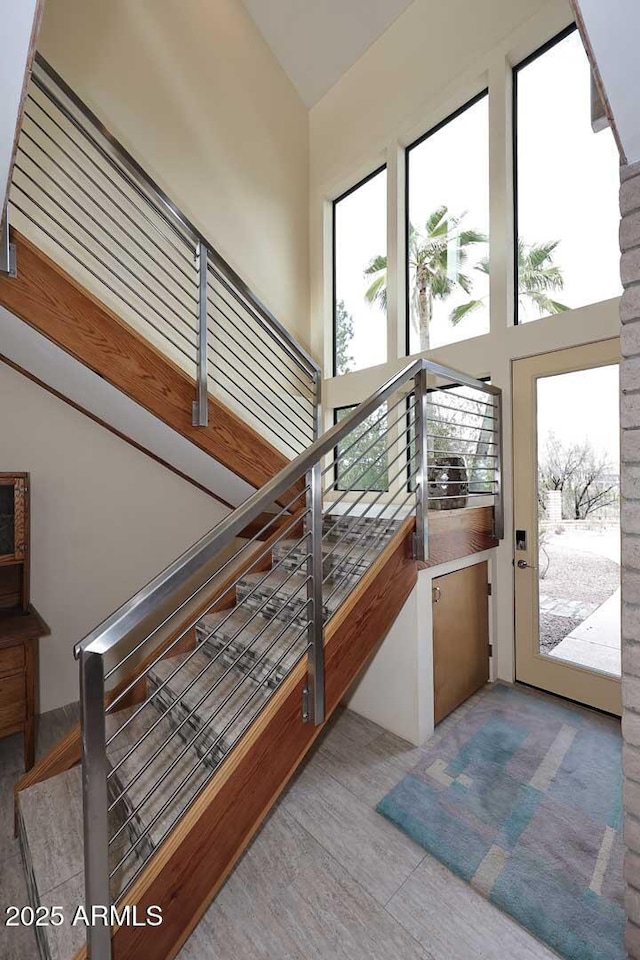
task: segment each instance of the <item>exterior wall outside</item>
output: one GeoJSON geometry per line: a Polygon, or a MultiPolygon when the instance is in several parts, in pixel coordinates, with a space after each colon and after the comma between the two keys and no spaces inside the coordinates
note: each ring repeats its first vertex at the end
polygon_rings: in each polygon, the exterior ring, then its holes
{"type": "Polygon", "coordinates": [[[640,162],[623,168],[620,196],[621,216],[620,240],[621,250],[621,274],[625,290],[621,302],[621,424],[622,432],[621,451],[622,596],[623,746],[625,839],[627,849],[625,860],[627,927],[627,948],[629,956],[637,960],[640,956],[640,162]]]}
{"type": "Polygon", "coordinates": [[[167,0],[47,0],[38,50],[124,144],[282,322],[303,344],[308,341],[309,281],[308,274],[308,111],[239,0],[218,0],[214,3],[167,0]]]}
{"type": "Polygon", "coordinates": [[[73,658],[73,645],[228,513],[221,504],[8,366],[0,362],[0,446],[3,471],[30,471],[31,477],[32,601],[51,628],[52,635],[40,642],[40,709],[41,713],[77,699],[77,667],[73,658]]]}
{"type": "Polygon", "coordinates": [[[332,259],[331,254],[331,200],[386,161],[388,172],[388,232],[389,288],[387,364],[326,380],[322,391],[328,418],[334,407],[358,403],[407,363],[405,352],[404,207],[404,148],[484,88],[489,87],[491,280],[490,333],[433,350],[428,355],[435,360],[480,377],[487,376],[502,389],[505,414],[504,439],[505,539],[496,553],[492,600],[495,676],[511,682],[514,678],[512,498],[512,435],[519,425],[511,423],[511,366],[514,359],[611,338],[619,335],[619,299],[612,299],[518,326],[514,326],[513,248],[513,202],[511,68],[567,26],[573,17],[566,1],[504,3],[500,0],[486,0],[472,11],[467,3],[440,5],[437,22],[433,23],[433,4],[417,0],[311,112],[311,234],[312,346],[317,357],[322,357],[326,370],[331,370],[332,259]]]}

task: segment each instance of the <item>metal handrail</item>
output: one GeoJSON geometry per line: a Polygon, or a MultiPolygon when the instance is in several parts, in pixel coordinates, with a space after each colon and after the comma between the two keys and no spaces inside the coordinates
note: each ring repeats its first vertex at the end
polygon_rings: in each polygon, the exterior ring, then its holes
{"type": "MultiPolygon", "coordinates": [[[[142,184],[151,196],[159,202],[164,209],[164,217],[168,225],[175,228],[176,221],[182,235],[186,234],[195,245],[201,244],[207,250],[209,258],[217,269],[228,278],[245,300],[267,324],[288,345],[311,375],[320,373],[320,366],[262,302],[213,245],[134,158],[104,124],[77,95],[57,72],[40,54],[36,52],[35,63],[64,94],[74,107],[100,134],[109,144],[115,155],[135,181],[142,184]]],[[[47,94],[71,123],[77,126],[78,120],[62,101],[51,89],[47,88],[47,94]]],[[[97,148],[101,151],[101,144],[91,138],[97,148]]],[[[91,136],[88,130],[83,126],[82,133],[91,136]]],[[[34,71],[34,79],[38,82],[37,75],[34,71]]]]}
{"type": "MultiPolygon", "coordinates": [[[[187,585],[198,571],[204,568],[250,524],[328,454],[383,403],[404,385],[410,383],[421,371],[444,379],[453,384],[468,386],[499,398],[502,390],[495,386],[430,360],[422,358],[408,364],[337,424],[331,428],[234,511],[206,534],[99,625],[73,648],[77,660],[81,652],[107,655],[135,630],[141,627],[156,610],[165,609],[180,597],[187,585]]],[[[496,525],[500,532],[502,500],[499,489],[496,494],[496,525]]],[[[498,448],[497,459],[499,476],[501,452],[498,448]]]]}
{"type": "MultiPolygon", "coordinates": [[[[198,795],[211,780],[278,689],[306,655],[307,677],[302,697],[301,722],[323,723],[325,716],[324,628],[407,516],[415,515],[414,558],[428,558],[428,510],[450,499],[451,482],[436,477],[440,463],[430,464],[430,442],[442,439],[458,446],[457,431],[467,423],[450,420],[451,434],[434,436],[428,415],[428,396],[435,390],[452,391],[462,416],[470,404],[464,388],[491,398],[470,401],[491,411],[496,450],[488,455],[484,420],[475,428],[478,459],[488,465],[481,489],[493,495],[495,535],[502,536],[501,455],[501,390],[427,359],[409,363],[81,641],[74,650],[80,661],[86,904],[106,904],[127,894],[198,795]],[[231,542],[265,511],[270,518],[238,547],[231,542]],[[106,684],[114,678],[117,684],[107,698],[106,684]],[[135,687],[144,694],[128,702],[135,687]],[[204,592],[215,581],[221,589],[204,592]],[[196,638],[183,649],[184,637],[196,638]],[[342,469],[345,485],[337,486],[342,469]]],[[[111,935],[108,926],[88,930],[88,947],[93,960],[111,960],[111,935]]]]}

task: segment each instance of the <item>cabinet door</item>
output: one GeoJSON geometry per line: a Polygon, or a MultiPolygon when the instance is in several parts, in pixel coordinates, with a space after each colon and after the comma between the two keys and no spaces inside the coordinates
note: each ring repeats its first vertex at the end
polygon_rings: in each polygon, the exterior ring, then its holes
{"type": "Polygon", "coordinates": [[[15,558],[16,539],[15,518],[15,481],[11,479],[0,479],[0,560],[6,560],[15,558]]]}
{"type": "Polygon", "coordinates": [[[27,531],[27,484],[25,478],[16,478],[14,488],[14,518],[15,546],[14,555],[16,560],[24,560],[26,551],[27,531]]]}
{"type": "Polygon", "coordinates": [[[487,682],[489,678],[488,566],[486,561],[433,579],[434,699],[436,724],[444,718],[487,682]]]}

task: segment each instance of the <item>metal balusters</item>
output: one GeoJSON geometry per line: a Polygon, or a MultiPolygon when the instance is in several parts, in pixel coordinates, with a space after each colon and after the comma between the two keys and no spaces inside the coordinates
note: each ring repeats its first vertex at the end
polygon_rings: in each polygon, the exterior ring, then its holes
{"type": "Polygon", "coordinates": [[[16,276],[15,249],[10,242],[9,229],[9,220],[6,208],[0,216],[0,275],[12,276],[16,276]]]}
{"type": "Polygon", "coordinates": [[[322,497],[322,477],[321,462],[317,461],[307,473],[306,479],[308,492],[307,508],[308,512],[307,524],[310,547],[307,564],[307,598],[309,605],[309,669],[308,700],[305,718],[317,725],[323,724],[325,716],[324,693],[323,574],[322,529],[323,512],[322,497]]]}
{"type": "Polygon", "coordinates": [[[426,429],[427,425],[427,376],[425,370],[420,370],[415,376],[415,425],[416,493],[416,559],[424,561],[428,558],[428,527],[427,518],[429,477],[426,429]]]}
{"type": "Polygon", "coordinates": [[[202,242],[198,242],[197,253],[199,284],[198,315],[198,353],[196,398],[193,403],[193,410],[192,421],[194,426],[207,426],[208,422],[208,327],[207,304],[208,254],[208,249],[202,242]]]}
{"type": "MultiPolygon", "coordinates": [[[[282,684],[305,663],[308,680],[300,718],[321,725],[325,716],[324,665],[324,628],[403,522],[413,517],[426,554],[428,513],[434,502],[447,499],[430,478],[435,464],[452,449],[469,451],[481,467],[482,495],[495,490],[496,530],[499,524],[500,424],[499,390],[437,367],[436,375],[445,385],[428,385],[432,364],[423,360],[412,363],[317,441],[78,645],[83,693],[83,755],[86,783],[87,905],[101,904],[108,882],[111,901],[118,904],[196,798],[201,794],[282,684]],[[238,544],[236,538],[277,502],[281,504],[252,538],[238,544]],[[98,815],[102,828],[91,837],[88,824],[98,815]],[[104,706],[104,683],[117,685],[104,706]]],[[[97,930],[96,950],[104,949],[97,930]]]]}
{"type": "Polygon", "coordinates": [[[503,459],[502,392],[496,394],[494,398],[495,406],[495,421],[496,455],[494,465],[494,537],[498,540],[504,539],[504,501],[503,478],[503,459]]]}
{"type": "MultiPolygon", "coordinates": [[[[109,857],[107,767],[104,702],[105,694],[104,671],[104,658],[99,654],[82,650],[80,654],[80,696],[82,739],[82,778],[83,790],[85,883],[86,905],[89,910],[93,906],[110,907],[111,902],[109,857]]],[[[87,934],[88,949],[91,960],[108,960],[111,956],[111,925],[98,922],[89,926],[87,934]]]]}
{"type": "Polygon", "coordinates": [[[192,418],[195,426],[207,426],[209,391],[216,394],[254,428],[289,457],[297,456],[314,438],[319,367],[179,209],[42,58],[37,56],[29,89],[10,196],[10,222],[113,311],[196,381],[192,418]]]}

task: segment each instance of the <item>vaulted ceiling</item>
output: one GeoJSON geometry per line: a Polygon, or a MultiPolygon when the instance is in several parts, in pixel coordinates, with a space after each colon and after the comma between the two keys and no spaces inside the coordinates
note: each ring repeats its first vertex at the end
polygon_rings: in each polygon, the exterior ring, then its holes
{"type": "Polygon", "coordinates": [[[271,49],[298,91],[304,103],[310,107],[319,101],[324,95],[409,5],[413,0],[242,0],[271,49]]]}

